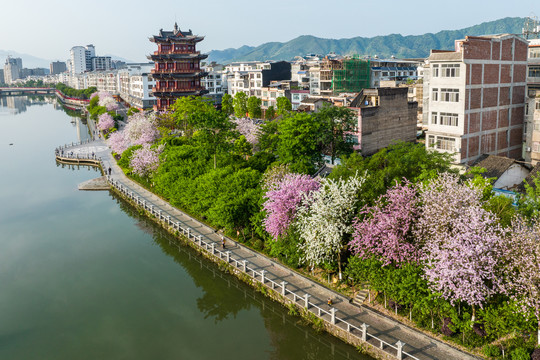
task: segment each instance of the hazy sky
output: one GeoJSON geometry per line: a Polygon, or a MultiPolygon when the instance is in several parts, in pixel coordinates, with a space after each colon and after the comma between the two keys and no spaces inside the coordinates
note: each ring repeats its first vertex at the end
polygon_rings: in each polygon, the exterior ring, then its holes
{"type": "Polygon", "coordinates": [[[367,37],[397,33],[405,35],[414,35],[451,29],[457,29],[505,17],[525,17],[534,12],[540,16],[540,0],[449,0],[414,1],[392,0],[381,1],[347,0],[276,0],[268,1],[246,0],[145,0],[91,0],[87,1],[61,0],[6,0],[1,3],[0,38],[0,49],[14,51],[52,60],[64,60],[68,58],[70,47],[77,45],[95,44],[97,55],[112,54],[136,61],[146,61],[145,56],[154,50],[155,45],[148,41],[148,37],[158,33],[159,29],[171,30],[176,19],[181,29],[192,29],[195,34],[205,35],[206,39],[198,46],[202,51],[260,44],[272,41],[284,42],[301,35],[312,35],[325,38],[349,38],[357,36],[367,37]]]}

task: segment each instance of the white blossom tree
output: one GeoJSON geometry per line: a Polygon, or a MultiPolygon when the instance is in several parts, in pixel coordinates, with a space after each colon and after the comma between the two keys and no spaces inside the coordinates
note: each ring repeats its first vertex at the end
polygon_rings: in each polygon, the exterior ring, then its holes
{"type": "Polygon", "coordinates": [[[302,259],[312,267],[327,262],[338,261],[339,277],[342,278],[341,265],[341,252],[345,249],[347,241],[346,237],[353,232],[354,209],[358,199],[357,195],[366,178],[356,175],[345,180],[341,179],[337,180],[322,179],[319,191],[313,192],[305,200],[305,205],[298,210],[298,220],[297,224],[302,242],[299,246],[303,253],[302,259]]]}

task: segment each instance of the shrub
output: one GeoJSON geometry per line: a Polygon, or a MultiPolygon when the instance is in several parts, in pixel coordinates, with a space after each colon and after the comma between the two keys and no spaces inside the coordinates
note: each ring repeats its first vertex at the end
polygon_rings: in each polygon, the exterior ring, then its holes
{"type": "Polygon", "coordinates": [[[511,352],[511,359],[514,360],[527,360],[531,359],[531,357],[528,350],[524,348],[517,348],[511,352]]]}
{"type": "Polygon", "coordinates": [[[482,350],[483,354],[487,357],[497,357],[501,355],[501,351],[499,347],[495,345],[487,344],[483,346],[482,350]]]}

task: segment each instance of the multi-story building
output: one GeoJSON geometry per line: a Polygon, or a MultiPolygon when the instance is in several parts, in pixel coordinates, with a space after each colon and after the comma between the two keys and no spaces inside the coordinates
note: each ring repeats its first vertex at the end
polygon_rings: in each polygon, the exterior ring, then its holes
{"type": "Polygon", "coordinates": [[[212,64],[204,65],[202,70],[208,74],[206,77],[201,78],[201,84],[208,92],[206,96],[212,99],[215,104],[221,104],[221,100],[225,92],[224,85],[223,78],[223,70],[225,66],[213,63],[212,64]]]}
{"type": "Polygon", "coordinates": [[[462,40],[456,40],[456,51],[442,51],[432,50],[428,59],[429,65],[424,71],[424,91],[423,122],[428,128],[426,135],[426,146],[444,152],[453,153],[456,163],[471,163],[482,154],[491,154],[513,158],[521,158],[522,148],[528,42],[517,35],[504,34],[478,37],[469,36],[462,40]]]}
{"type": "Polygon", "coordinates": [[[95,56],[91,58],[91,70],[94,71],[104,71],[111,70],[113,69],[112,65],[111,58],[110,56],[95,56]]]}
{"type": "Polygon", "coordinates": [[[147,58],[155,62],[155,67],[152,71],[152,75],[156,82],[156,86],[153,90],[153,94],[157,99],[157,103],[153,109],[162,111],[167,109],[180,97],[193,95],[198,96],[208,93],[201,83],[201,79],[207,75],[200,67],[200,61],[208,57],[196,50],[196,44],[204,39],[204,37],[193,35],[192,31],[181,31],[175,22],[174,31],[166,31],[160,30],[159,35],[155,35],[149,40],[157,44],[158,50],[147,58]]]}
{"type": "Polygon", "coordinates": [[[22,65],[22,58],[13,58],[8,55],[4,67],[4,79],[6,84],[10,84],[14,82],[21,77],[22,65]]]}
{"type": "Polygon", "coordinates": [[[395,87],[405,83],[410,80],[418,80],[418,68],[422,62],[413,60],[402,60],[393,58],[391,59],[382,59],[374,58],[370,59],[371,67],[371,76],[370,83],[372,88],[381,87],[395,87]]]}
{"type": "Polygon", "coordinates": [[[358,113],[358,120],[357,133],[350,135],[354,142],[356,149],[361,151],[362,155],[367,156],[371,155],[397,141],[411,142],[416,140],[417,112],[418,103],[409,101],[408,98],[408,88],[404,87],[395,87],[391,88],[375,88],[363,89],[351,103],[350,108],[358,113]]]}
{"type": "Polygon", "coordinates": [[[152,94],[152,89],[155,85],[155,82],[150,73],[155,64],[151,63],[140,63],[136,64],[126,64],[126,67],[118,71],[118,84],[119,94],[123,100],[127,102],[131,105],[143,109],[152,108],[156,103],[156,99],[152,94]]]}
{"type": "Polygon", "coordinates": [[[310,94],[309,90],[302,90],[292,89],[294,90],[290,90],[290,99],[292,107],[292,110],[296,111],[302,103],[303,100],[309,98],[310,94]]]}
{"type": "Polygon", "coordinates": [[[62,73],[66,71],[67,70],[66,63],[60,61],[50,62],[50,74],[53,75],[62,73]]]}
{"type": "Polygon", "coordinates": [[[330,97],[341,93],[358,92],[370,86],[370,64],[369,60],[363,60],[356,56],[350,56],[345,58],[341,58],[334,55],[325,57],[319,64],[310,67],[309,72],[310,94],[316,96],[318,95],[330,97]]]}
{"type": "Polygon", "coordinates": [[[526,110],[525,121],[525,142],[523,148],[523,157],[526,162],[534,166],[540,162],[540,90],[530,89],[528,93],[526,110]]]}
{"type": "Polygon", "coordinates": [[[4,70],[2,69],[0,69],[0,84],[5,84],[4,74],[4,70]]]}
{"type": "Polygon", "coordinates": [[[86,71],[90,71],[94,70],[92,62],[92,60],[96,55],[95,49],[94,45],[90,44],[85,47],[85,65],[86,71]]]}
{"type": "Polygon", "coordinates": [[[70,51],[70,70],[71,74],[79,74],[84,72],[88,70],[87,66],[86,55],[86,48],[82,46],[73,46],[70,51]]]}
{"type": "Polygon", "coordinates": [[[262,88],[269,86],[272,81],[291,80],[291,63],[283,61],[276,62],[268,61],[266,62],[254,62],[232,63],[226,66],[223,73],[227,81],[227,90],[229,94],[233,96],[237,93],[241,91],[250,96],[262,97],[262,88]]]}

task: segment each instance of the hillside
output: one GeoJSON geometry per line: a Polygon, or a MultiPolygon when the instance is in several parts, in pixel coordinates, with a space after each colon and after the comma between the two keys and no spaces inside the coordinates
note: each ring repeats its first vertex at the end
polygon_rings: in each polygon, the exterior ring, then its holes
{"type": "Polygon", "coordinates": [[[326,54],[333,52],[343,55],[351,54],[370,55],[377,55],[382,58],[389,57],[393,55],[399,58],[423,58],[428,56],[431,49],[441,49],[450,50],[454,48],[454,40],[463,38],[467,35],[474,36],[501,33],[521,33],[525,19],[516,17],[501,19],[458,30],[444,30],[435,34],[429,33],[422,35],[415,35],[403,36],[399,34],[392,34],[384,36],[378,36],[370,38],[358,37],[347,39],[324,39],[308,35],[304,35],[284,43],[276,42],[266,43],[256,47],[244,46],[237,49],[214,50],[209,53],[208,62],[214,61],[218,63],[229,63],[233,61],[268,60],[290,60],[297,56],[311,53],[320,54],[326,54]]]}

